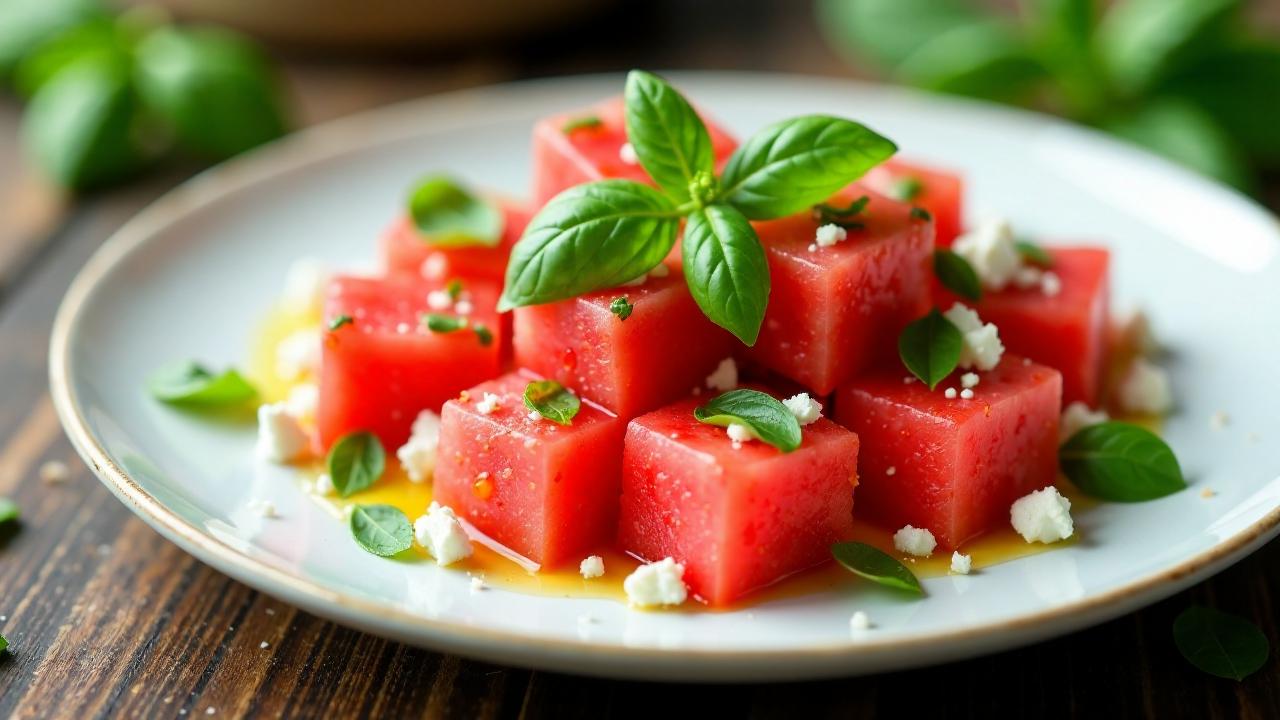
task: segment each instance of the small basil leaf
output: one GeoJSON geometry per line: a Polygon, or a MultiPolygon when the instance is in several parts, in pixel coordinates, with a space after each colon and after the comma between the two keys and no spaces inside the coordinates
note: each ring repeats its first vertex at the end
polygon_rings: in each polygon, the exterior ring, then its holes
{"type": "Polygon", "coordinates": [[[326,461],[327,470],[340,496],[347,497],[369,487],[382,476],[385,466],[385,451],[378,437],[372,433],[360,431],[348,434],[338,439],[329,451],[326,461]]]}
{"type": "Polygon", "coordinates": [[[439,176],[433,176],[421,180],[412,191],[409,200],[409,211],[419,232],[432,244],[444,246],[472,246],[495,247],[500,242],[504,227],[504,219],[500,210],[490,203],[476,197],[450,178],[439,176]]]}
{"type": "Polygon", "coordinates": [[[892,198],[901,202],[913,202],[924,190],[924,185],[922,180],[915,176],[908,175],[895,179],[889,189],[888,195],[892,198]]]}
{"type": "Polygon", "coordinates": [[[1045,77],[1044,68],[1035,58],[1016,28],[1008,21],[994,20],[955,27],[931,39],[896,67],[894,77],[909,84],[936,91],[1002,100],[1019,100],[1026,96],[1037,81],[1045,77]]]}
{"type": "Polygon", "coordinates": [[[900,358],[911,373],[932,389],[955,370],[959,360],[964,340],[959,330],[935,308],[927,315],[909,324],[900,336],[898,344],[900,358]]]}
{"type": "Polygon", "coordinates": [[[276,81],[265,59],[257,49],[244,38],[226,31],[210,29],[186,30],[163,28],[147,35],[138,45],[136,51],[138,89],[144,100],[172,126],[180,143],[193,152],[216,159],[226,158],[281,136],[287,131],[276,81]]]}
{"type": "Polygon", "coordinates": [[[580,399],[556,381],[550,380],[529,382],[523,394],[523,401],[526,407],[547,419],[562,425],[570,425],[580,409],[580,399]]]}
{"type": "Polygon", "coordinates": [[[878,164],[891,157],[897,148],[891,141],[856,122],[828,116],[810,115],[785,120],[767,127],[754,135],[735,151],[725,168],[720,197],[752,220],[782,217],[821,203],[878,164]]]}
{"type": "Polygon", "coordinates": [[[0,525],[15,521],[20,518],[20,509],[16,502],[9,498],[5,497],[0,497],[0,525]]]}
{"type": "Polygon", "coordinates": [[[350,315],[342,314],[333,318],[328,324],[328,329],[331,331],[335,331],[346,325],[354,325],[354,320],[350,315]]]}
{"type": "Polygon", "coordinates": [[[61,32],[80,23],[101,18],[104,14],[101,4],[95,0],[18,0],[0,3],[0,79],[7,77],[23,59],[61,32]]]}
{"type": "Polygon", "coordinates": [[[578,130],[585,129],[595,129],[602,126],[603,122],[599,116],[595,115],[586,115],[567,120],[561,127],[562,133],[569,135],[578,130]]]}
{"type": "Polygon", "coordinates": [[[749,346],[756,343],[770,293],[770,279],[767,259],[756,233],[748,220],[734,208],[717,203],[689,214],[682,244],[684,271],[690,292],[703,313],[716,324],[728,330],[749,346]]]}
{"type": "Polygon", "coordinates": [[[534,217],[512,250],[499,311],[562,300],[595,290],[619,285],[642,275],[662,261],[674,244],[679,226],[679,216],[670,200],[655,189],[636,182],[614,179],[575,186],[556,196],[534,217]]]}
{"type": "Polygon", "coordinates": [[[1107,130],[1199,172],[1241,189],[1248,189],[1253,181],[1247,162],[1235,139],[1205,110],[1187,101],[1175,98],[1167,98],[1154,101],[1128,114],[1111,119],[1105,126],[1107,130]]]}
{"type": "Polygon", "coordinates": [[[1087,427],[1077,432],[1059,449],[1060,468],[1071,482],[1087,494],[1107,500],[1123,502],[1135,502],[1155,499],[1180,491],[1187,486],[1175,455],[1166,443],[1155,434],[1137,425],[1113,421],[1087,427]]]}
{"type": "Polygon", "coordinates": [[[625,88],[625,113],[628,139],[635,151],[641,165],[655,182],[672,197],[681,202],[690,198],[690,185],[698,173],[714,173],[714,155],[708,131],[704,123],[682,95],[658,76],[644,71],[632,70],[627,77],[625,88]]]}
{"type": "Polygon", "coordinates": [[[436,333],[449,333],[458,331],[466,327],[469,322],[464,317],[432,313],[424,316],[425,323],[429,330],[436,333]]]}
{"type": "Polygon", "coordinates": [[[473,326],[473,331],[476,336],[478,341],[482,347],[487,347],[491,345],[494,339],[492,332],[487,326],[478,323],[473,326]]]}
{"type": "Polygon", "coordinates": [[[1098,49],[1114,85],[1122,92],[1137,96],[1217,42],[1223,31],[1237,15],[1241,5],[1240,0],[1128,0],[1114,6],[1104,17],[1098,31],[1098,49]]]}
{"type": "Polygon", "coordinates": [[[167,403],[182,405],[210,407],[223,407],[244,404],[256,398],[257,393],[253,386],[238,372],[232,368],[217,375],[195,362],[183,362],[167,366],[154,373],[147,383],[153,397],[167,403]]]}
{"type": "Polygon", "coordinates": [[[1015,242],[1015,247],[1020,256],[1029,263],[1045,268],[1052,268],[1054,264],[1053,256],[1043,247],[1036,243],[1030,240],[1019,240],[1015,242]]]}
{"type": "Polygon", "coordinates": [[[383,504],[355,505],[350,518],[350,528],[353,537],[362,548],[375,555],[388,557],[407,550],[412,546],[413,534],[412,525],[404,512],[394,506],[383,504]]]}
{"type": "Polygon", "coordinates": [[[912,207],[910,211],[910,217],[915,220],[928,222],[933,220],[931,213],[923,207],[912,207]]]}
{"type": "Polygon", "coordinates": [[[32,98],[23,119],[23,134],[28,150],[43,171],[59,185],[73,189],[90,189],[121,179],[135,172],[145,164],[146,154],[137,142],[140,111],[128,81],[114,65],[85,61],[65,68],[41,87],[32,98]]]}
{"type": "Polygon", "coordinates": [[[610,304],[610,312],[619,318],[620,321],[624,321],[632,315],[635,306],[631,304],[626,297],[617,297],[610,304]]]}
{"type": "Polygon", "coordinates": [[[985,16],[967,0],[821,0],[817,6],[819,27],[834,46],[853,59],[871,58],[883,66],[892,66],[901,62],[927,41],[952,28],[976,22],[985,16]]]}
{"type": "Polygon", "coordinates": [[[979,278],[970,264],[961,256],[952,251],[945,249],[939,249],[934,252],[933,265],[935,274],[942,285],[954,293],[972,301],[980,300],[982,292],[979,278]]]}
{"type": "Polygon", "coordinates": [[[841,542],[831,546],[832,555],[842,566],[857,575],[885,586],[922,595],[923,590],[914,574],[895,558],[870,545],[859,542],[841,542]]]}
{"type": "Polygon", "coordinates": [[[1201,606],[1191,606],[1178,615],[1173,625],[1174,641],[1183,657],[1198,669],[1215,676],[1240,681],[1260,669],[1269,657],[1269,640],[1253,623],[1237,616],[1201,606]]]}
{"type": "Polygon", "coordinates": [[[749,389],[739,389],[726,392],[694,410],[694,417],[701,422],[726,427],[733,423],[743,424],[753,430],[760,440],[786,453],[798,449],[802,440],[801,428],[794,414],[779,401],[766,393],[749,389]]]}

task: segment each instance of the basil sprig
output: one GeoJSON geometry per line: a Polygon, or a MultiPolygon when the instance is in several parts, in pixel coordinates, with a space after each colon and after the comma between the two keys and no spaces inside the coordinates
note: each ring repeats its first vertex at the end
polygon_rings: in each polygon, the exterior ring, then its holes
{"type": "Polygon", "coordinates": [[[1052,255],[1042,246],[1030,240],[1023,239],[1015,241],[1015,247],[1020,256],[1026,261],[1032,264],[1045,268],[1050,268],[1055,264],[1052,255]]]}
{"type": "Polygon", "coordinates": [[[694,410],[694,417],[701,422],[726,427],[735,423],[747,426],[764,442],[786,453],[793,451],[800,446],[802,438],[801,428],[794,414],[779,401],[766,393],[749,389],[737,389],[722,394],[694,410]]]}
{"type": "Polygon", "coordinates": [[[1182,490],[1187,486],[1175,454],[1160,437],[1145,428],[1127,423],[1113,421],[1082,428],[1059,449],[1060,467],[1069,480],[1087,494],[1107,500],[1125,502],[1138,502],[1159,498],[1182,490]]]}
{"type": "Polygon", "coordinates": [[[831,553],[838,563],[851,572],[864,578],[885,586],[921,595],[923,590],[914,574],[898,560],[878,549],[865,543],[851,541],[832,544],[831,553]]]}
{"type": "Polygon", "coordinates": [[[337,440],[328,453],[326,460],[327,469],[335,488],[340,496],[345,498],[369,487],[382,476],[385,466],[385,451],[379,438],[371,432],[358,431],[348,434],[337,440]]]}
{"type": "Polygon", "coordinates": [[[430,176],[419,181],[409,195],[409,212],[417,229],[432,245],[495,247],[500,241],[504,227],[504,218],[498,208],[482,199],[478,198],[452,179],[444,176],[430,176]]]}
{"type": "Polygon", "coordinates": [[[412,546],[413,534],[412,525],[404,512],[394,506],[383,504],[357,505],[353,508],[349,524],[352,536],[361,547],[372,554],[384,557],[388,557],[407,550],[412,546]]]}
{"type": "Polygon", "coordinates": [[[933,265],[935,275],[943,286],[960,296],[973,301],[980,300],[982,292],[980,281],[975,271],[965,258],[948,249],[937,249],[934,254],[933,265]]]}
{"type": "Polygon", "coordinates": [[[927,315],[909,324],[900,335],[898,345],[900,358],[910,372],[932,389],[955,370],[958,365],[964,339],[956,326],[935,308],[927,315]]]}
{"type": "Polygon", "coordinates": [[[580,410],[580,399],[573,393],[554,380],[530,381],[523,394],[523,401],[526,407],[547,419],[562,425],[569,425],[580,410]]]}
{"type": "Polygon", "coordinates": [[[1173,626],[1173,634],[1176,645],[1185,659],[1200,670],[1218,677],[1240,681],[1260,669],[1268,659],[1270,648],[1266,635],[1252,623],[1235,615],[1200,606],[1191,606],[1178,615],[1173,626]]]}
{"type": "Polygon", "coordinates": [[[607,180],[572,187],[551,200],[532,220],[511,254],[500,310],[556,301],[630,281],[656,266],[670,251],[685,219],[683,251],[685,279],[703,314],[750,346],[756,341],[771,287],[761,242],[748,221],[779,217],[817,205],[896,152],[894,143],[854,121],[814,114],[772,124],[748,140],[730,157],[722,179],[716,177],[708,130],[688,102],[670,85],[653,74],[634,69],[628,76],[625,93],[627,134],[639,161],[659,189],[627,180],[607,180]]]}
{"type": "Polygon", "coordinates": [[[187,361],[163,367],[150,377],[148,387],[153,397],[164,402],[177,405],[206,408],[223,408],[244,405],[258,396],[256,390],[238,371],[231,369],[216,374],[198,363],[187,361]]]}
{"type": "Polygon", "coordinates": [[[20,509],[16,502],[9,498],[5,497],[0,497],[0,526],[16,520],[20,517],[20,509]]]}

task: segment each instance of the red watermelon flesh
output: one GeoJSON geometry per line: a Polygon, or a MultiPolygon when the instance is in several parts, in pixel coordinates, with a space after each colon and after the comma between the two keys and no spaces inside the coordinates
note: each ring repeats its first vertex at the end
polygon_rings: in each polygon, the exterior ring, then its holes
{"type": "Polygon", "coordinates": [[[950,171],[900,160],[895,158],[875,168],[866,175],[862,181],[865,185],[878,192],[925,209],[932,215],[935,225],[935,244],[939,247],[950,247],[956,238],[963,230],[963,215],[964,183],[960,175],[950,171]],[[899,194],[903,181],[913,181],[918,183],[918,193],[910,199],[903,199],[899,194]]]}
{"type": "Polygon", "coordinates": [[[505,221],[503,234],[496,247],[434,245],[419,232],[408,215],[401,216],[384,233],[379,242],[382,264],[388,274],[405,274],[422,277],[433,282],[443,282],[454,278],[491,280],[502,283],[511,249],[521,236],[532,215],[532,209],[524,203],[508,199],[493,199],[500,207],[505,221]]]}

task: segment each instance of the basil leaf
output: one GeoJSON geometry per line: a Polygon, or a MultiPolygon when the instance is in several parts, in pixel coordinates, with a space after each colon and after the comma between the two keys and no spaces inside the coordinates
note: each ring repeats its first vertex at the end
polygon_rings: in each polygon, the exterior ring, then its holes
{"type": "Polygon", "coordinates": [[[610,312],[618,317],[620,321],[624,321],[632,315],[635,306],[631,304],[626,297],[617,297],[610,304],[610,312]]]}
{"type": "Polygon", "coordinates": [[[934,254],[933,263],[934,273],[942,285],[954,293],[972,301],[980,300],[982,292],[980,281],[975,271],[966,259],[950,250],[944,249],[937,249],[934,254]]]}
{"type": "Polygon", "coordinates": [[[641,70],[633,70],[628,73],[625,88],[625,114],[628,139],[635,151],[641,165],[655,182],[669,195],[679,201],[690,200],[692,182],[699,173],[714,174],[714,155],[708,131],[704,123],[682,95],[658,76],[641,70]]]}
{"type": "Polygon", "coordinates": [[[1247,155],[1259,162],[1271,165],[1280,164],[1280,132],[1276,132],[1275,118],[1280,117],[1280,66],[1280,43],[1249,42],[1218,49],[1172,79],[1164,89],[1168,93],[1187,99],[1211,115],[1242,148],[1247,155]]]}
{"type": "Polygon", "coordinates": [[[476,336],[478,341],[482,347],[487,347],[492,344],[494,337],[491,330],[485,325],[477,323],[473,327],[473,331],[476,336]]]}
{"type": "Polygon", "coordinates": [[[130,38],[120,30],[117,24],[104,18],[73,26],[56,35],[25,56],[17,66],[14,73],[14,85],[20,94],[30,97],[62,70],[82,62],[113,68],[121,77],[128,77],[132,67],[130,38]]]}
{"type": "Polygon", "coordinates": [[[256,390],[240,373],[231,368],[217,375],[195,362],[182,362],[163,367],[151,376],[147,385],[154,398],[171,404],[209,407],[223,407],[244,404],[258,397],[256,390]]]}
{"type": "Polygon", "coordinates": [[[871,545],[859,542],[842,542],[831,545],[831,554],[842,566],[859,576],[885,586],[922,595],[923,590],[914,574],[898,560],[871,545]]]}
{"type": "Polygon", "coordinates": [[[679,215],[671,201],[654,188],[635,182],[615,179],[574,186],[556,196],[534,217],[512,250],[499,311],[570,298],[590,291],[616,286],[640,276],[660,263],[674,244],[679,226],[679,215]]]}
{"type": "Polygon", "coordinates": [[[1214,44],[1239,13],[1241,0],[1127,0],[1115,5],[1104,17],[1098,31],[1098,49],[1115,87],[1124,93],[1137,96],[1214,44]]]}
{"type": "Polygon", "coordinates": [[[852,59],[872,58],[882,66],[893,66],[905,59],[926,42],[949,29],[978,21],[984,17],[968,0],[821,0],[817,5],[819,27],[832,43],[852,59]]]}
{"type": "Polygon", "coordinates": [[[0,79],[9,76],[21,60],[61,32],[80,23],[101,17],[104,13],[100,3],[94,0],[12,0],[7,2],[0,2],[0,79]]]}
{"type": "Polygon", "coordinates": [[[335,331],[346,325],[354,325],[354,320],[349,314],[341,314],[331,320],[328,324],[328,329],[331,331],[335,331]]]}
{"type": "Polygon", "coordinates": [[[722,394],[694,410],[694,417],[701,422],[726,427],[733,423],[743,424],[753,430],[760,440],[786,453],[798,449],[802,440],[801,428],[794,414],[779,401],[766,393],[749,389],[737,389],[722,394]]]}
{"type": "Polygon", "coordinates": [[[716,324],[728,330],[748,346],[754,345],[758,337],[770,293],[770,276],[766,257],[757,235],[748,220],[734,208],[717,204],[695,211],[689,215],[682,243],[683,268],[690,292],[703,313],[716,324]]]}
{"type": "Polygon", "coordinates": [[[1001,100],[1021,100],[1045,74],[1044,69],[1011,23],[1001,20],[959,26],[940,34],[924,44],[897,66],[893,75],[897,79],[929,90],[1001,100]]]}
{"type": "Polygon", "coordinates": [[[18,520],[20,516],[20,509],[16,502],[9,498],[5,497],[0,497],[0,526],[10,522],[18,520]]]}
{"type": "Polygon", "coordinates": [[[466,327],[469,321],[464,317],[431,313],[424,316],[425,323],[429,330],[436,333],[451,333],[462,329],[466,327]]]}
{"type": "Polygon", "coordinates": [[[1174,640],[1180,652],[1187,661],[1204,672],[1218,677],[1240,681],[1260,669],[1267,661],[1270,651],[1268,638],[1252,623],[1243,618],[1206,607],[1191,606],[1179,614],[1173,625],[1174,640]]]}
{"type": "Polygon", "coordinates": [[[1137,425],[1113,421],[1082,428],[1059,449],[1059,461],[1061,469],[1071,482],[1087,494],[1107,500],[1123,502],[1135,502],[1155,499],[1180,491],[1186,487],[1182,472],[1174,454],[1167,444],[1155,434],[1137,425]]]}
{"type": "Polygon", "coordinates": [[[733,153],[724,171],[720,197],[752,220],[782,217],[825,201],[832,195],[896,152],[895,144],[857,122],[828,116],[812,115],[789,119],[769,126],[752,136],[733,153]]]}
{"type": "Polygon", "coordinates": [[[276,81],[265,59],[251,43],[239,36],[223,30],[208,29],[186,30],[163,28],[148,34],[136,47],[138,89],[145,102],[171,125],[179,142],[194,153],[217,159],[226,158],[281,136],[287,131],[276,81]]]}
{"type": "Polygon", "coordinates": [[[935,308],[927,315],[909,324],[900,336],[898,344],[900,358],[911,373],[932,389],[955,370],[959,360],[964,339],[959,330],[935,308]]]}
{"type": "Polygon", "coordinates": [[[369,487],[382,476],[385,468],[385,451],[378,437],[371,432],[357,431],[346,435],[338,439],[329,451],[326,461],[327,470],[340,496],[345,498],[369,487]]]}
{"type": "Polygon", "coordinates": [[[64,69],[42,86],[32,98],[23,119],[23,136],[29,152],[47,176],[61,186],[73,189],[88,189],[104,185],[132,174],[144,165],[147,155],[137,143],[140,112],[127,78],[112,64],[81,62],[64,69]]]}
{"type": "Polygon", "coordinates": [[[580,409],[580,401],[578,397],[554,380],[530,381],[523,394],[523,401],[526,407],[547,419],[562,425],[569,425],[580,409]]]}
{"type": "Polygon", "coordinates": [[[413,534],[412,525],[404,512],[394,506],[383,504],[371,504],[369,505],[356,505],[352,512],[349,524],[353,538],[365,550],[375,555],[388,557],[407,550],[412,546],[413,534]]]}
{"type": "Polygon", "coordinates": [[[442,176],[432,176],[421,180],[411,193],[409,201],[410,214],[419,232],[432,244],[444,246],[473,246],[496,247],[501,239],[504,227],[504,216],[494,205],[476,197],[449,178],[442,176]]]}
{"type": "Polygon", "coordinates": [[[913,202],[924,190],[924,185],[921,179],[915,176],[904,176],[894,180],[889,189],[888,195],[892,198],[901,202],[913,202]]]}
{"type": "Polygon", "coordinates": [[[1053,256],[1044,248],[1038,244],[1030,240],[1016,240],[1015,247],[1020,256],[1026,261],[1038,266],[1045,268],[1052,268],[1054,264],[1053,256]]]}
{"type": "Polygon", "coordinates": [[[933,220],[931,213],[923,207],[917,207],[912,207],[909,214],[912,219],[928,222],[933,220]]]}
{"type": "Polygon", "coordinates": [[[567,120],[561,127],[562,133],[569,135],[578,130],[585,129],[595,129],[602,126],[603,122],[599,116],[595,115],[587,115],[567,120]]]}
{"type": "Polygon", "coordinates": [[[1114,118],[1105,125],[1105,129],[1204,174],[1241,189],[1248,190],[1253,182],[1247,162],[1234,138],[1221,127],[1205,110],[1186,101],[1174,98],[1166,98],[1148,104],[1129,114],[1114,118]]]}

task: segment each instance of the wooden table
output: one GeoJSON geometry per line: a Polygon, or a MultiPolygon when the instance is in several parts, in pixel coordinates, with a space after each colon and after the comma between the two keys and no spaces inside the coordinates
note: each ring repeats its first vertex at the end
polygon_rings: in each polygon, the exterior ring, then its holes
{"type": "MultiPolygon", "coordinates": [[[[191,168],[173,167],[127,187],[69,202],[47,193],[17,161],[17,104],[0,104],[0,495],[14,497],[24,509],[21,529],[0,537],[0,629],[13,646],[0,660],[0,716],[38,717],[163,716],[598,717],[639,715],[674,708],[703,710],[714,716],[790,717],[890,715],[1021,716],[1277,717],[1280,713],[1280,661],[1241,683],[1211,678],[1186,665],[1173,646],[1170,628],[1175,614],[1192,602],[1213,605],[1254,619],[1275,643],[1279,642],[1280,544],[1273,544],[1207,583],[1137,613],[1073,636],[994,656],[929,669],[848,680],[769,686],[681,686],[595,680],[485,664],[404,646],[330,624],[257,592],[206,567],[161,538],[119,504],[76,458],[53,415],[46,386],[46,349],[53,312],[73,275],[102,241],[136,211],[190,173],[191,168]],[[69,464],[71,475],[62,483],[41,482],[38,468],[51,459],[69,464]]],[[[285,69],[304,124],[397,99],[524,76],[630,67],[724,67],[845,73],[816,38],[807,18],[749,3],[737,6],[729,32],[694,35],[682,26],[709,27],[715,11],[701,5],[685,23],[673,22],[671,7],[633,18],[637,37],[578,46],[568,42],[575,34],[403,64],[343,65],[292,60],[285,69]],[[662,31],[670,41],[658,47],[643,41],[644,34],[662,31]],[[550,45],[571,48],[548,54],[550,45]]]]}

